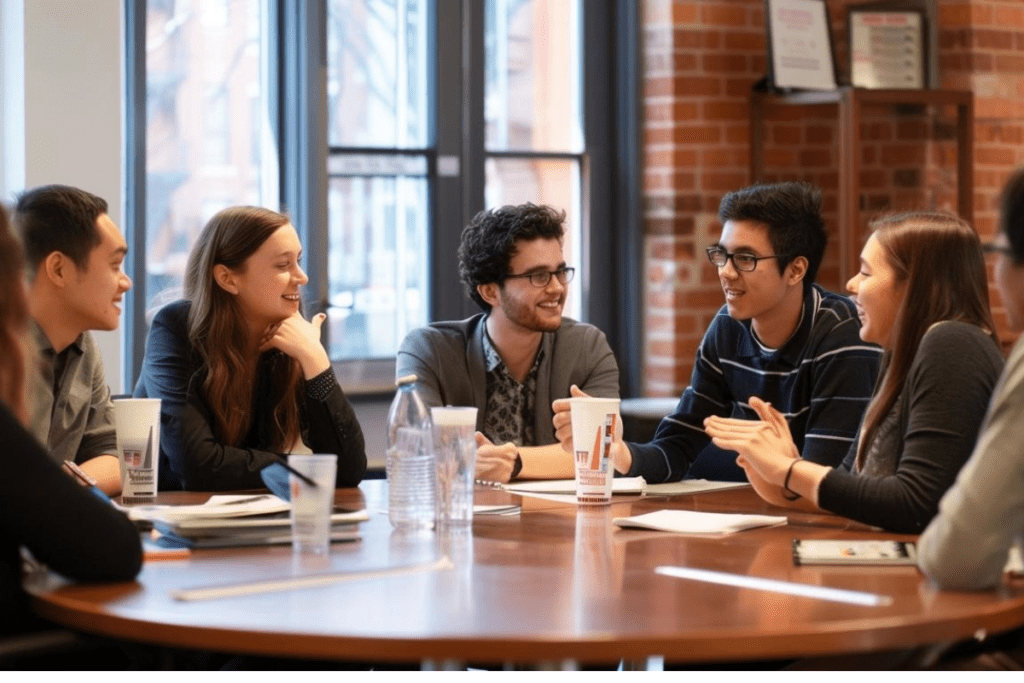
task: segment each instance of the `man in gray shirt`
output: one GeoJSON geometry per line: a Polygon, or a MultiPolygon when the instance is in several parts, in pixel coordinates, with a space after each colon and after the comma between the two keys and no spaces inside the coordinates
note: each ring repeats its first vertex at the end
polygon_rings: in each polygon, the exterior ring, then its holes
{"type": "Polygon", "coordinates": [[[397,375],[417,374],[419,390],[427,406],[477,406],[477,478],[505,482],[512,478],[573,478],[573,459],[554,439],[552,401],[570,396],[570,386],[576,385],[594,397],[619,397],[618,367],[604,334],[596,328],[561,316],[574,269],[567,266],[562,253],[565,214],[545,206],[525,204],[480,212],[464,230],[459,250],[460,275],[468,294],[485,312],[462,321],[441,322],[409,332],[397,355],[397,375]]]}
{"type": "Polygon", "coordinates": [[[108,214],[106,201],[81,189],[52,184],[27,191],[18,198],[13,217],[24,246],[29,272],[29,308],[33,320],[29,342],[28,403],[31,428],[37,439],[46,445],[55,461],[75,461],[107,494],[117,495],[121,488],[112,402],[106,385],[99,350],[88,330],[114,330],[119,325],[120,303],[131,282],[121,269],[128,245],[108,214]]]}

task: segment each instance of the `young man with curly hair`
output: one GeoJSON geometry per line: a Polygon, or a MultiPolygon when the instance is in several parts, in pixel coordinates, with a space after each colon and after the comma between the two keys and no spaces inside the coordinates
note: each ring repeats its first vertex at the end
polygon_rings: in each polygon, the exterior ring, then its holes
{"type": "Polygon", "coordinates": [[[562,316],[573,268],[567,266],[562,253],[565,213],[531,203],[482,211],[464,230],[459,250],[460,276],[468,294],[484,311],[466,320],[435,323],[408,333],[397,355],[397,375],[417,374],[420,392],[427,406],[477,406],[477,478],[505,482],[513,478],[572,478],[573,458],[555,441],[552,401],[568,397],[574,384],[593,396],[619,397],[619,368],[603,333],[594,327],[562,316]]]}

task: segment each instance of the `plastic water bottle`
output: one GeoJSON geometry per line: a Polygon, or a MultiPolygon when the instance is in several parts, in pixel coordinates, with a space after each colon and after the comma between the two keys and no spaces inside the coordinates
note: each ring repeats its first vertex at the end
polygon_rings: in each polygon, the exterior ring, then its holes
{"type": "Polygon", "coordinates": [[[416,390],[417,375],[408,375],[397,379],[398,388],[388,414],[388,446],[385,465],[389,484],[389,518],[395,528],[403,530],[426,530],[435,527],[435,471],[430,414],[416,390]]]}

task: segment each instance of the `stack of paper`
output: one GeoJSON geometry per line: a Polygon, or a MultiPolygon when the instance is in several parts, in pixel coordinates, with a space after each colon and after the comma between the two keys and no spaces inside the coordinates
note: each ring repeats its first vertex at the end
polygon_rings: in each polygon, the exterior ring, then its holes
{"type": "MultiPolygon", "coordinates": [[[[131,508],[129,514],[133,519],[150,521],[161,534],[160,545],[199,548],[227,547],[251,545],[284,544],[291,541],[290,503],[272,495],[246,496],[227,495],[212,497],[206,504],[179,506],[151,506],[131,508]]],[[[331,541],[354,540],[360,537],[355,523],[369,519],[366,510],[332,513],[331,541]]]]}
{"type": "Polygon", "coordinates": [[[612,522],[621,527],[631,527],[692,534],[726,534],[753,528],[786,524],[787,518],[783,516],[776,516],[698,512],[685,510],[660,510],[655,512],[624,518],[615,518],[612,522]]]}

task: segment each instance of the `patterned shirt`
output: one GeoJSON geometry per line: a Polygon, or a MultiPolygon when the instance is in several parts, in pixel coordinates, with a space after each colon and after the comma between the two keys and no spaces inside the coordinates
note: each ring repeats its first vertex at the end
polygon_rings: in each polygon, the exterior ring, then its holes
{"type": "Polygon", "coordinates": [[[495,444],[512,443],[518,446],[535,446],[534,423],[535,400],[538,371],[545,352],[540,349],[530,371],[522,383],[513,378],[486,332],[483,338],[487,382],[486,387],[486,409],[483,423],[485,435],[495,444]]]}

